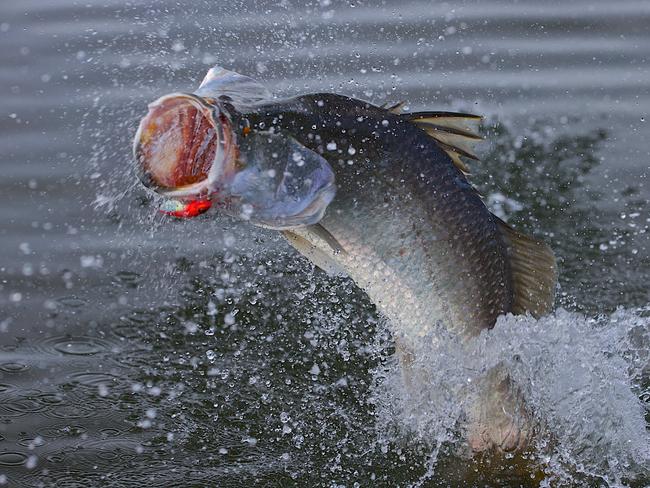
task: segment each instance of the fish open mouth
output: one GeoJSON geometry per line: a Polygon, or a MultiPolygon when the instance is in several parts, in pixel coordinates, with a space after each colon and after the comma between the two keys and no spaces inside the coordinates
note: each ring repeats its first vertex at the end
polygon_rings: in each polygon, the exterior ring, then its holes
{"type": "Polygon", "coordinates": [[[334,173],[327,160],[286,133],[250,129],[247,125],[235,133],[233,121],[238,119],[237,107],[224,103],[218,92],[207,94],[173,93],[162,97],[150,104],[148,112],[141,121],[134,142],[134,156],[139,176],[145,187],[165,198],[159,208],[163,213],[181,218],[194,217],[206,211],[214,204],[221,212],[260,226],[279,230],[313,224],[319,221],[336,192],[334,173]]]}
{"type": "Polygon", "coordinates": [[[190,198],[205,197],[214,190],[211,183],[215,181],[215,173],[219,173],[223,168],[225,160],[232,146],[232,135],[227,117],[210,101],[196,95],[183,93],[174,93],[160,98],[149,105],[149,112],[141,121],[134,141],[134,153],[137,163],[140,178],[147,187],[164,196],[180,198],[190,198]]]}

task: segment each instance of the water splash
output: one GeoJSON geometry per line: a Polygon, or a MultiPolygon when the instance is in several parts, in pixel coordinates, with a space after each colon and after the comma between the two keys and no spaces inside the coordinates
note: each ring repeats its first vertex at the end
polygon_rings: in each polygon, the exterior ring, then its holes
{"type": "Polygon", "coordinates": [[[376,371],[379,431],[397,433],[433,445],[436,454],[441,443],[449,445],[454,455],[467,456],[463,449],[463,412],[483,376],[496,365],[505,365],[514,381],[522,390],[529,406],[543,427],[534,447],[535,462],[545,473],[547,482],[583,479],[597,480],[610,486],[625,486],[626,480],[650,476],[650,450],[647,393],[650,382],[650,320],[647,309],[631,310],[620,308],[611,315],[592,318],[562,309],[539,320],[528,317],[503,316],[493,329],[464,344],[451,335],[428,343],[417,363],[419,380],[427,382],[416,388],[405,388],[399,365],[393,364],[376,371]]]}

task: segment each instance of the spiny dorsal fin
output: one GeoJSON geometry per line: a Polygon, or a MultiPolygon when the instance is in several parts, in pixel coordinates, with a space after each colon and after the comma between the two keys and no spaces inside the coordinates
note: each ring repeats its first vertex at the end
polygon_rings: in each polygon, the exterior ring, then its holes
{"type": "Polygon", "coordinates": [[[550,312],[553,306],[557,277],[557,267],[555,257],[550,247],[543,242],[532,238],[515,230],[499,218],[494,216],[500,231],[507,245],[510,265],[514,299],[512,309],[512,314],[523,314],[528,313],[537,318],[550,312]]]}
{"type": "Polygon", "coordinates": [[[483,140],[478,131],[478,127],[482,118],[472,114],[441,111],[437,112],[418,112],[404,115],[408,120],[423,130],[440,144],[450,157],[454,163],[463,173],[468,174],[469,170],[460,158],[461,156],[476,160],[480,159],[473,151],[474,145],[483,140]]]}
{"type": "Polygon", "coordinates": [[[402,113],[402,110],[406,103],[405,101],[401,101],[387,108],[387,110],[398,115],[402,113]]]}
{"type": "Polygon", "coordinates": [[[406,103],[405,101],[401,101],[389,106],[388,107],[388,103],[384,103],[379,107],[381,108],[398,115],[402,113],[402,110],[406,103]]]}
{"type": "Polygon", "coordinates": [[[470,169],[466,165],[461,159],[459,154],[453,150],[449,148],[443,148],[450,157],[455,166],[465,175],[470,175],[470,169]]]}
{"type": "Polygon", "coordinates": [[[482,116],[468,113],[443,111],[424,111],[422,112],[415,112],[408,115],[410,120],[424,120],[436,124],[459,129],[463,129],[468,131],[477,133],[479,124],[482,120],[482,116]]]}

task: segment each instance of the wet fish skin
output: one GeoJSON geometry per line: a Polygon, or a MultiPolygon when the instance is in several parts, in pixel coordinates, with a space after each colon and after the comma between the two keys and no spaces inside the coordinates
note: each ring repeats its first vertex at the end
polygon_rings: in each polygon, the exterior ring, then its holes
{"type": "Polygon", "coordinates": [[[506,247],[495,220],[462,172],[455,167],[450,158],[426,133],[401,116],[364,102],[333,94],[313,94],[255,107],[239,114],[257,129],[288,133],[304,145],[322,155],[336,172],[337,192],[320,223],[341,245],[345,252],[337,254],[307,227],[291,230],[333,258],[361,288],[365,290],[381,312],[393,323],[393,330],[409,349],[417,348],[421,337],[428,335],[440,324],[464,336],[475,336],[482,330],[493,326],[498,316],[511,310],[513,301],[506,247]]]}

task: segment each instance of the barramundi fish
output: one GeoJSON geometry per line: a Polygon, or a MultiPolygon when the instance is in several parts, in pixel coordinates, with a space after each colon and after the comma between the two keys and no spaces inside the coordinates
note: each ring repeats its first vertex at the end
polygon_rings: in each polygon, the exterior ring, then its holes
{"type": "MultiPolygon", "coordinates": [[[[509,313],[541,316],[552,309],[557,276],[556,260],[549,246],[518,231],[490,212],[468,179],[466,161],[477,159],[472,146],[482,138],[477,134],[480,117],[469,114],[439,111],[402,113],[401,105],[381,106],[337,94],[317,93],[279,99],[251,78],[217,67],[210,69],[197,91],[165,95],[149,105],[149,112],[141,121],[133,144],[138,173],[145,186],[168,199],[163,211],[180,216],[194,216],[209,207],[257,226],[280,231],[299,252],[328,273],[347,276],[363,289],[390,323],[404,370],[408,370],[421,342],[442,328],[467,340],[494,326],[498,316],[509,313]]],[[[484,402],[467,413],[471,446],[478,450],[495,449],[510,451],[523,448],[534,430],[522,397],[505,372],[496,370],[487,375],[484,402]]]]}

